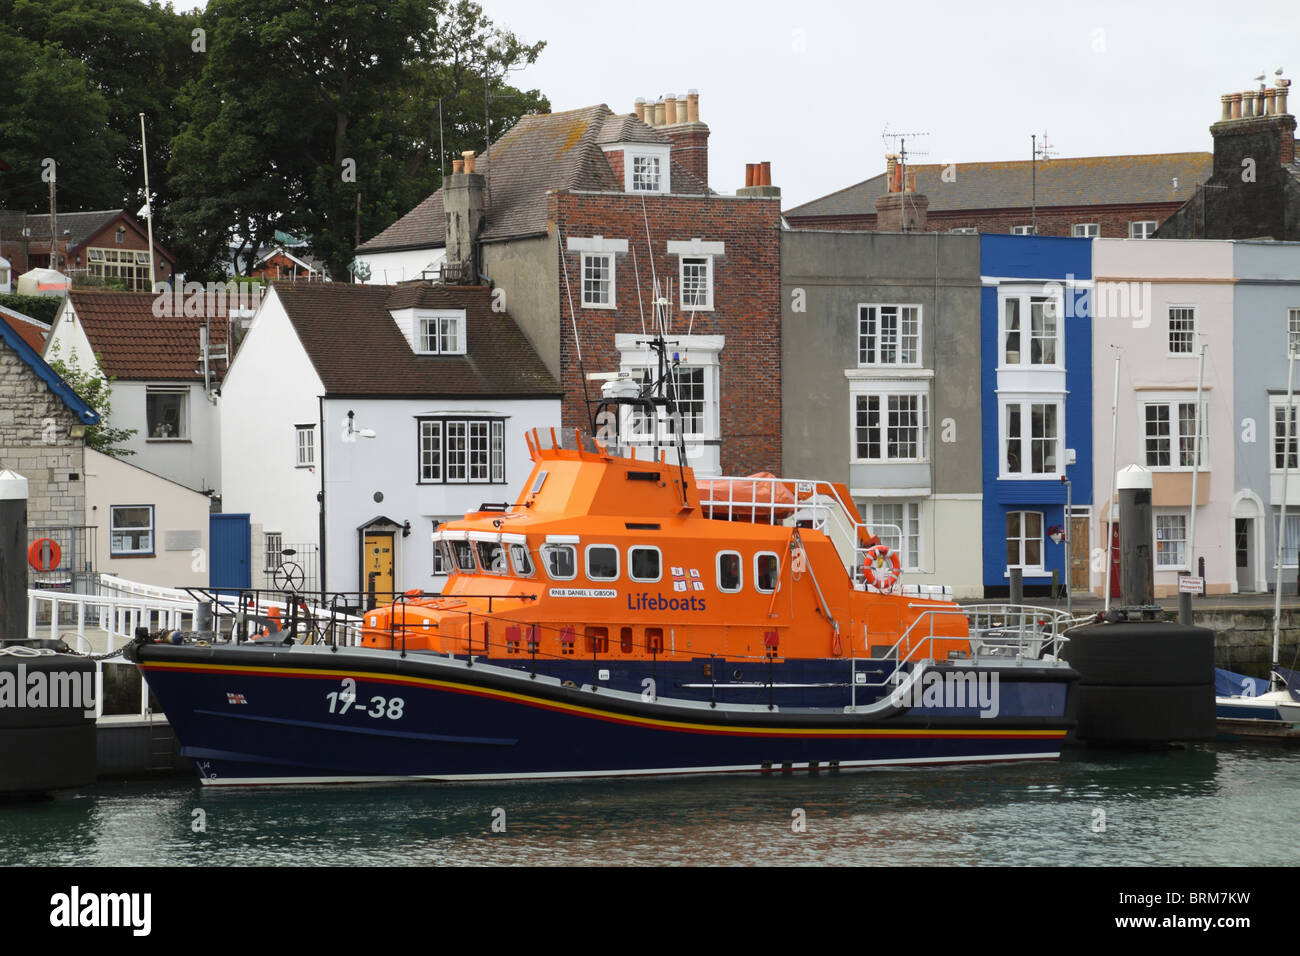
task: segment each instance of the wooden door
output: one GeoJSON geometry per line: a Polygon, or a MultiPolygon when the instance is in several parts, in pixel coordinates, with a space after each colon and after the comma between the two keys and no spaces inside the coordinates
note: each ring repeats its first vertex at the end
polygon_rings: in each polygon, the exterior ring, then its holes
{"type": "Polygon", "coordinates": [[[1120,577],[1121,562],[1120,557],[1120,534],[1119,525],[1117,521],[1112,523],[1110,558],[1111,564],[1110,575],[1111,579],[1110,586],[1110,597],[1115,598],[1121,596],[1120,577]]]}
{"type": "Polygon", "coordinates": [[[373,592],[377,601],[381,603],[392,600],[394,588],[394,532],[366,532],[363,541],[362,568],[362,582],[367,594],[371,593],[371,583],[373,580],[373,592]]]}
{"type": "Polygon", "coordinates": [[[1075,516],[1070,518],[1071,555],[1070,560],[1070,586],[1073,591],[1085,591],[1089,590],[1090,566],[1089,535],[1089,518],[1075,516]]]}

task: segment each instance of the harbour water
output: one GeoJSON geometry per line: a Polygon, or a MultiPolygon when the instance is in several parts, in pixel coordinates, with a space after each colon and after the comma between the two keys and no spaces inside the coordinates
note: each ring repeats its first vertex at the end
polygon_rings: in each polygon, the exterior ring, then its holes
{"type": "Polygon", "coordinates": [[[1058,763],[880,770],[850,773],[482,785],[417,784],[349,787],[203,789],[196,779],[100,784],[35,803],[0,805],[0,866],[509,865],[645,864],[658,866],[764,864],[822,865],[1227,866],[1288,865],[1294,852],[1285,838],[1300,815],[1300,754],[1288,747],[1225,744],[1156,753],[1069,753],[1058,763]]]}

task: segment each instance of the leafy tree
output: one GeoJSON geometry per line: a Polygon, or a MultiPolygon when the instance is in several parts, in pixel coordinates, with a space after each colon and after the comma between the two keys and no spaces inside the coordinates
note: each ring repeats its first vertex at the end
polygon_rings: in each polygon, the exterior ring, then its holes
{"type": "MultiPolygon", "coordinates": [[[[159,175],[170,159],[170,144],[183,117],[176,107],[176,92],[200,71],[204,54],[195,50],[190,31],[200,22],[198,12],[177,13],[171,6],[137,0],[0,0],[0,32],[37,46],[44,56],[57,55],[66,74],[62,84],[100,106],[103,116],[92,118],[68,114],[61,103],[49,101],[46,77],[24,77],[17,87],[31,103],[4,98],[8,112],[32,132],[44,129],[59,133],[67,128],[93,139],[106,158],[61,150],[56,137],[40,156],[53,156],[59,163],[60,207],[68,210],[126,206],[132,214],[144,200],[139,113],[146,113],[152,185],[158,205],[165,209],[170,195],[169,182],[159,175]],[[89,189],[71,176],[74,169],[81,178],[94,182],[89,189]]],[[[20,208],[40,208],[45,198],[23,196],[20,202],[8,204],[20,208]]],[[[0,62],[22,62],[0,54],[0,62]]],[[[0,144],[9,140],[0,133],[0,144]]]]}
{"type": "Polygon", "coordinates": [[[105,377],[99,369],[87,370],[80,369],[74,353],[69,362],[65,362],[58,356],[59,346],[56,341],[46,359],[52,369],[63,378],[79,397],[98,413],[100,420],[99,425],[87,426],[85,437],[86,446],[107,455],[120,458],[135,454],[134,450],[121,445],[137,434],[137,430],[115,428],[110,425],[111,407],[111,389],[114,379],[105,377]]]}
{"type": "Polygon", "coordinates": [[[537,91],[521,92],[503,84],[506,72],[535,61],[544,44],[526,45],[514,35],[496,30],[478,5],[467,0],[357,0],[326,5],[304,5],[295,0],[212,0],[203,15],[210,45],[201,76],[183,91],[182,111],[189,117],[174,142],[170,170],[178,199],[172,208],[173,242],[190,271],[211,273],[229,243],[237,245],[237,267],[246,272],[277,229],[311,236],[313,253],[325,261],[335,277],[343,277],[357,241],[375,234],[434,190],[441,181],[437,106],[441,100],[446,152],[483,147],[484,85],[495,134],[526,112],[549,108],[537,91]]]}
{"type": "Polygon", "coordinates": [[[55,46],[45,46],[0,29],[0,104],[0,152],[13,171],[0,176],[0,206],[17,209],[48,209],[49,185],[43,178],[45,157],[55,159],[61,208],[111,208],[122,203],[124,184],[117,162],[122,140],[108,128],[108,106],[102,93],[92,87],[85,65],[55,46]]]}

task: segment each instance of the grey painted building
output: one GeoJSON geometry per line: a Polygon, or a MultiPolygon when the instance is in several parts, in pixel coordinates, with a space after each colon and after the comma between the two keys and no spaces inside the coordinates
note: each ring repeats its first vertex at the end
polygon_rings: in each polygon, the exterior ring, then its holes
{"type": "MultiPolygon", "coordinates": [[[[1238,590],[1242,592],[1271,590],[1275,579],[1278,520],[1282,497],[1283,433],[1288,373],[1287,342],[1290,333],[1294,348],[1300,351],[1300,242],[1241,241],[1234,243],[1234,403],[1237,426],[1236,487],[1232,507],[1238,590]]],[[[1288,512],[1282,578],[1285,590],[1293,590],[1297,577],[1297,552],[1300,548],[1300,470],[1293,451],[1288,483],[1288,512]]],[[[1300,392],[1300,366],[1295,383],[1300,392]]]]}
{"type": "Polygon", "coordinates": [[[846,482],[866,522],[901,553],[907,583],[946,584],[959,596],[981,595],[980,243],[977,236],[930,233],[895,233],[793,230],[782,233],[782,371],[783,470],[786,476],[846,482]]]}

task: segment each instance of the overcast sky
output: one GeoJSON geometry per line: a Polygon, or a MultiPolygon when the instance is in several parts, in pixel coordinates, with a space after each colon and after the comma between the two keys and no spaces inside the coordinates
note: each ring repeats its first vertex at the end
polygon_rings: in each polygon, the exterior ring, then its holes
{"type": "MultiPolygon", "coordinates": [[[[710,125],[710,185],[725,193],[743,185],[745,163],[771,161],[773,183],[782,189],[786,209],[883,172],[884,130],[929,134],[908,139],[915,163],[1029,159],[1031,133],[1045,132],[1059,157],[1211,150],[1207,127],[1219,117],[1219,95],[1253,87],[1252,77],[1284,66],[1286,76],[1300,79],[1300,2],[1267,0],[1236,4],[1199,0],[1174,4],[1118,3],[1089,4],[913,2],[890,5],[810,0],[661,0],[643,5],[572,0],[482,0],[487,16],[527,41],[548,41],[537,64],[511,77],[513,85],[542,90],[556,111],[604,103],[619,112],[631,112],[635,98],[700,90],[702,120],[710,125]]],[[[1289,110],[1300,109],[1298,89],[1289,110]]]]}

